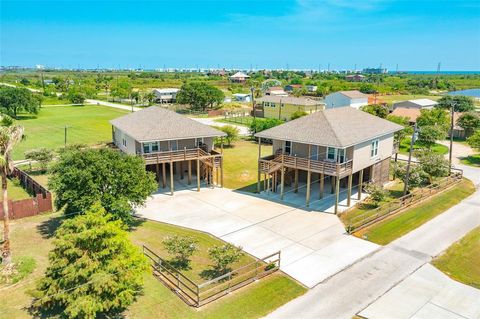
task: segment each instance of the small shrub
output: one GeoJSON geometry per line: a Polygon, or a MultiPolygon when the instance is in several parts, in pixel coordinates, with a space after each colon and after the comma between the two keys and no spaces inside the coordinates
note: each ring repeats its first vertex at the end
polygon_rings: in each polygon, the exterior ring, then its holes
{"type": "Polygon", "coordinates": [[[208,252],[210,259],[213,261],[215,270],[220,274],[224,274],[230,271],[230,265],[240,260],[240,259],[244,254],[241,247],[237,247],[229,243],[221,246],[215,246],[209,249],[208,252]]]}
{"type": "Polygon", "coordinates": [[[19,178],[15,177],[11,179],[12,184],[17,187],[21,187],[21,182],[19,178]]]}
{"type": "Polygon", "coordinates": [[[290,118],[290,120],[294,120],[307,115],[308,113],[302,110],[298,110],[294,112],[293,112],[290,118]]]}
{"type": "Polygon", "coordinates": [[[41,148],[39,149],[30,150],[26,152],[25,153],[25,157],[26,159],[33,160],[38,162],[42,171],[46,171],[49,163],[53,160],[55,154],[53,150],[45,148],[41,148]]]}
{"type": "Polygon", "coordinates": [[[364,190],[370,195],[370,199],[372,203],[376,206],[382,201],[385,200],[388,195],[388,191],[381,186],[373,183],[369,183],[364,186],[364,190]]]}
{"type": "Polygon", "coordinates": [[[13,268],[7,269],[4,268],[0,270],[0,284],[14,284],[18,282],[27,276],[32,273],[36,266],[36,262],[34,258],[25,256],[15,259],[13,264],[13,268]]]}
{"type": "Polygon", "coordinates": [[[198,250],[198,241],[191,237],[187,236],[183,236],[173,235],[165,238],[162,243],[165,249],[169,254],[173,255],[173,266],[177,268],[187,268],[190,262],[189,258],[198,250]]]}

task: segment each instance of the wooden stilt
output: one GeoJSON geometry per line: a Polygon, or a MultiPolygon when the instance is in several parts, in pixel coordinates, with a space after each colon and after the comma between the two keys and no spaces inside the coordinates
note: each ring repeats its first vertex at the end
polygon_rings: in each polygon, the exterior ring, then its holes
{"type": "Polygon", "coordinates": [[[331,194],[334,194],[335,188],[335,177],[333,176],[330,177],[331,183],[331,194]]]}
{"type": "Polygon", "coordinates": [[[222,156],[220,163],[220,171],[221,187],[223,188],[224,183],[223,176],[223,158],[222,156]]]}
{"type": "Polygon", "coordinates": [[[190,185],[192,181],[192,177],[191,170],[192,169],[191,164],[191,160],[188,160],[188,185],[190,185]]]}
{"type": "Polygon", "coordinates": [[[340,181],[338,169],[337,167],[337,177],[335,179],[335,199],[335,206],[334,213],[337,214],[338,212],[339,195],[340,189],[340,181]]]}
{"type": "Polygon", "coordinates": [[[270,175],[267,175],[267,193],[271,192],[270,191],[270,183],[271,179],[270,175]]]}
{"type": "Polygon", "coordinates": [[[261,149],[261,139],[259,136],[258,141],[258,168],[257,185],[257,193],[260,193],[260,167],[261,149]]]}
{"type": "Polygon", "coordinates": [[[197,183],[197,190],[199,193],[200,189],[200,161],[198,158],[196,161],[196,167],[197,183]]]}
{"type": "Polygon", "coordinates": [[[353,177],[351,173],[348,177],[348,184],[347,201],[347,206],[350,207],[351,201],[352,185],[352,181],[353,177]]]}
{"type": "Polygon", "coordinates": [[[320,173],[320,191],[319,198],[322,199],[324,194],[324,174],[322,173],[320,173]]]}
{"type": "Polygon", "coordinates": [[[175,194],[174,193],[174,183],[173,168],[173,164],[175,163],[171,162],[170,163],[170,187],[171,195],[175,194]]]}
{"type": "Polygon", "coordinates": [[[281,191],[281,200],[285,199],[284,198],[284,184],[285,176],[284,161],[284,157],[282,154],[282,158],[281,175],[281,187],[280,185],[281,191]]]}
{"type": "Polygon", "coordinates": [[[364,169],[360,170],[359,175],[359,179],[357,199],[360,200],[361,200],[361,197],[363,185],[363,176],[364,170],[362,170],[364,169]]]}
{"type": "Polygon", "coordinates": [[[264,193],[267,189],[267,175],[268,174],[264,173],[263,178],[263,187],[264,193]]]}
{"type": "Polygon", "coordinates": [[[215,169],[216,173],[216,184],[218,187],[219,183],[219,169],[217,168],[215,169]]]}
{"type": "Polygon", "coordinates": [[[183,162],[184,161],[180,161],[180,176],[182,181],[184,178],[183,162]]]}
{"type": "Polygon", "coordinates": [[[166,188],[166,164],[164,163],[162,163],[162,176],[163,188],[166,188]]]}
{"type": "Polygon", "coordinates": [[[294,192],[297,193],[298,193],[298,178],[299,174],[298,169],[295,169],[294,184],[294,192]]]}
{"type": "Polygon", "coordinates": [[[159,165],[158,161],[157,160],[156,167],[156,179],[158,183],[160,182],[160,178],[159,165]]]}
{"type": "Polygon", "coordinates": [[[311,161],[310,156],[311,158],[311,146],[309,143],[308,148],[308,159],[307,176],[306,201],[306,206],[309,207],[310,202],[310,198],[311,176],[311,172],[310,167],[311,161]]]}

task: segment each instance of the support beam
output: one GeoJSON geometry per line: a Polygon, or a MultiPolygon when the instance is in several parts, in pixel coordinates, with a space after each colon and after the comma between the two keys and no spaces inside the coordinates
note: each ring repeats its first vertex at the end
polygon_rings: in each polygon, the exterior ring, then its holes
{"type": "Polygon", "coordinates": [[[223,189],[224,184],[223,171],[223,155],[220,162],[220,172],[221,186],[223,189]]]}
{"type": "Polygon", "coordinates": [[[347,205],[349,208],[351,203],[352,187],[352,181],[353,177],[351,173],[348,177],[348,186],[347,201],[347,205]]]}
{"type": "Polygon", "coordinates": [[[337,177],[335,179],[336,183],[335,184],[335,206],[334,213],[337,214],[338,212],[339,195],[340,189],[340,179],[338,173],[338,167],[337,169],[337,177]]]}
{"type": "Polygon", "coordinates": [[[257,188],[257,193],[260,193],[260,167],[261,149],[261,139],[259,136],[258,141],[258,165],[257,188]]]}
{"type": "Polygon", "coordinates": [[[192,177],[191,170],[192,169],[191,164],[191,160],[188,160],[188,185],[190,185],[192,181],[192,177]]]}
{"type": "Polygon", "coordinates": [[[331,176],[331,194],[334,194],[335,190],[335,179],[337,179],[333,176],[331,176]]]}
{"type": "Polygon", "coordinates": [[[324,174],[322,173],[320,173],[320,190],[319,199],[322,199],[324,194],[324,174]]]}
{"type": "Polygon", "coordinates": [[[358,195],[357,199],[360,200],[361,200],[361,197],[363,185],[363,177],[364,169],[362,169],[361,171],[360,169],[359,176],[358,191],[358,195]]]}
{"type": "Polygon", "coordinates": [[[310,196],[311,178],[311,172],[310,168],[311,160],[310,161],[311,153],[311,146],[309,143],[308,148],[308,160],[307,175],[307,179],[306,198],[306,206],[309,207],[310,201],[310,196]]]}
{"type": "Polygon", "coordinates": [[[174,193],[174,184],[173,167],[173,162],[170,162],[170,187],[171,195],[175,194],[174,193]]]}
{"type": "Polygon", "coordinates": [[[284,186],[285,174],[284,161],[284,157],[282,154],[282,158],[281,175],[281,197],[280,197],[282,201],[284,198],[284,186]]]}
{"type": "Polygon", "coordinates": [[[199,193],[200,189],[200,162],[198,158],[196,161],[196,167],[197,183],[197,190],[199,193]]]}
{"type": "Polygon", "coordinates": [[[163,188],[166,188],[166,164],[164,163],[162,163],[162,178],[163,188]]]}
{"type": "Polygon", "coordinates": [[[157,160],[156,167],[156,179],[158,183],[160,183],[160,179],[159,164],[157,160]]]}
{"type": "Polygon", "coordinates": [[[298,181],[299,173],[298,169],[295,169],[294,186],[294,192],[297,193],[298,193],[298,181]]]}

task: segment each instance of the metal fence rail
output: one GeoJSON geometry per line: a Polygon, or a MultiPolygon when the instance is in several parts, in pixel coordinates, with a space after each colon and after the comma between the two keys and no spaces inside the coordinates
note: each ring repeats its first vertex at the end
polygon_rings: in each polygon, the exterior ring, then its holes
{"type": "Polygon", "coordinates": [[[154,276],[157,278],[179,296],[183,301],[192,306],[199,307],[218,299],[233,291],[270,274],[278,270],[280,266],[280,251],[248,264],[227,273],[205,282],[198,284],[181,273],[177,270],[167,261],[159,256],[147,247],[143,245],[143,253],[150,261],[154,276]]]}
{"type": "Polygon", "coordinates": [[[390,216],[400,212],[412,205],[416,204],[423,200],[428,198],[458,183],[462,180],[463,175],[461,170],[454,170],[452,174],[426,187],[417,189],[406,195],[386,203],[376,208],[354,217],[348,220],[347,229],[347,233],[352,233],[378,222],[390,216]]]}

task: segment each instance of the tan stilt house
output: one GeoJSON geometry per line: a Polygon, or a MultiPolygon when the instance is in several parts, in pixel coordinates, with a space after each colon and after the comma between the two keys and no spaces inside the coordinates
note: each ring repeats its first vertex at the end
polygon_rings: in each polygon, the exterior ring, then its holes
{"type": "Polygon", "coordinates": [[[258,192],[267,191],[280,192],[280,199],[284,197],[285,187],[287,183],[293,188],[294,192],[298,192],[299,181],[306,183],[306,193],[305,204],[309,207],[312,192],[318,193],[318,198],[322,199],[324,195],[325,181],[331,185],[331,193],[335,194],[335,213],[338,212],[339,195],[341,186],[347,190],[347,206],[350,206],[352,195],[352,185],[357,185],[359,200],[363,183],[371,181],[380,184],[386,183],[389,179],[390,157],[398,151],[397,145],[394,141],[394,133],[404,128],[402,126],[350,107],[342,107],[317,112],[256,134],[259,144],[258,179],[257,188],[258,192]],[[272,155],[265,157],[261,157],[262,140],[273,144],[272,155]],[[263,176],[263,190],[261,187],[263,176]],[[311,189],[316,185],[314,192],[311,189]]]}
{"type": "Polygon", "coordinates": [[[220,131],[174,112],[156,106],[152,106],[110,121],[112,128],[113,143],[121,150],[126,153],[143,157],[146,164],[146,169],[155,172],[157,180],[162,187],[166,188],[168,183],[172,196],[174,192],[174,178],[176,177],[182,180],[186,179],[189,186],[196,178],[197,190],[200,191],[201,180],[205,181],[207,185],[214,185],[223,186],[223,138],[226,134],[220,131]],[[214,138],[221,138],[221,147],[219,151],[214,148],[214,138]]]}

